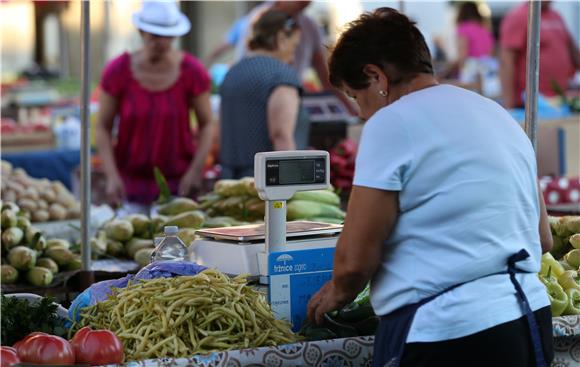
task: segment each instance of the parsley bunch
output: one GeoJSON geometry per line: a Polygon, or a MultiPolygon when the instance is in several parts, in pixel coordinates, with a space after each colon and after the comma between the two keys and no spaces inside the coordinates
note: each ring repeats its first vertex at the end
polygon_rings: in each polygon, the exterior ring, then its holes
{"type": "Polygon", "coordinates": [[[37,331],[59,336],[66,337],[65,319],[60,318],[56,312],[58,307],[53,298],[45,297],[37,302],[30,302],[24,299],[19,299],[15,297],[8,297],[1,295],[1,328],[0,345],[12,345],[32,332],[37,331]]]}

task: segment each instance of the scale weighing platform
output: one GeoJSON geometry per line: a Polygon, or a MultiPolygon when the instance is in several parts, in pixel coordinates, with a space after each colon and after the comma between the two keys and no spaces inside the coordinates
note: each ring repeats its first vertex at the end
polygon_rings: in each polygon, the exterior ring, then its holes
{"type": "Polygon", "coordinates": [[[257,153],[255,157],[255,184],[260,198],[266,202],[265,224],[198,230],[197,234],[205,237],[192,242],[190,249],[190,260],[203,265],[214,267],[227,274],[248,274],[262,284],[267,284],[270,304],[275,315],[292,323],[294,330],[298,330],[305,319],[307,304],[311,296],[319,290],[332,276],[334,252],[338,236],[342,230],[342,225],[303,221],[286,222],[286,201],[298,191],[328,189],[329,185],[329,156],[327,151],[280,151],[257,153]]]}

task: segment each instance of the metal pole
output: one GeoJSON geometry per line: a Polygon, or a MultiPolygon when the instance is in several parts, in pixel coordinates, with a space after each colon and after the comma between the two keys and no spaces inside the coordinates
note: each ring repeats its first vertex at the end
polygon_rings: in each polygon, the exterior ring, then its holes
{"type": "Polygon", "coordinates": [[[398,5],[399,9],[400,14],[405,12],[405,4],[403,0],[400,0],[398,5]]]}
{"type": "Polygon", "coordinates": [[[81,109],[81,165],[80,169],[81,175],[80,189],[81,201],[81,246],[82,270],[86,271],[90,271],[91,267],[91,249],[89,239],[90,210],[91,200],[90,196],[91,178],[91,171],[90,158],[91,154],[90,133],[89,103],[90,81],[91,76],[90,71],[90,1],[84,0],[81,3],[81,109]]]}
{"type": "Polygon", "coordinates": [[[524,128],[526,133],[530,139],[534,149],[537,150],[537,108],[538,92],[539,70],[540,25],[541,5],[540,1],[529,0],[528,22],[527,45],[527,58],[526,62],[527,66],[526,84],[525,119],[524,128]]]}

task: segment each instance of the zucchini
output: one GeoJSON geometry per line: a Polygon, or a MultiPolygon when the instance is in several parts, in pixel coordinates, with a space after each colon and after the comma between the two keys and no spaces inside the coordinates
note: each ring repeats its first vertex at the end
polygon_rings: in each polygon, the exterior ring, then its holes
{"type": "Polygon", "coordinates": [[[340,197],[332,191],[324,190],[315,190],[311,191],[301,191],[295,193],[292,199],[295,200],[301,200],[317,202],[336,206],[340,206],[340,197]]]}
{"type": "Polygon", "coordinates": [[[327,204],[316,202],[301,200],[292,200],[287,205],[287,216],[288,220],[293,220],[311,218],[320,217],[340,219],[344,219],[345,213],[340,209],[335,206],[327,204]]]}

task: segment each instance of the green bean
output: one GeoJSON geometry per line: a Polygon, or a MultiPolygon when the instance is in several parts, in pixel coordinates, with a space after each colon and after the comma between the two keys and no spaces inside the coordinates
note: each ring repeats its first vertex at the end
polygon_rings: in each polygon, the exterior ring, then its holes
{"type": "Polygon", "coordinates": [[[231,279],[216,270],[209,269],[197,275],[132,282],[124,289],[114,289],[109,299],[83,310],[80,322],[74,328],[90,325],[95,328],[108,328],[117,334],[124,345],[127,360],[160,357],[182,357],[202,353],[240,348],[250,348],[298,341],[298,338],[291,332],[289,323],[275,319],[262,293],[246,286],[246,277],[240,276],[231,279]]]}

